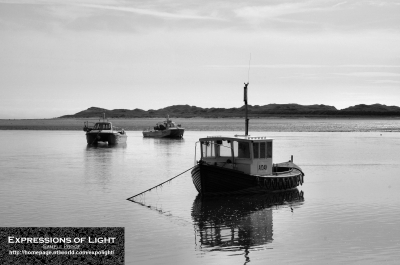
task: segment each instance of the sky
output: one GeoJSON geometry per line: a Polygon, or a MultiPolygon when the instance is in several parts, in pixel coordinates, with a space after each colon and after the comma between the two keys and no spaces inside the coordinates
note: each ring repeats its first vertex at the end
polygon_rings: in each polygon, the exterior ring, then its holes
{"type": "Polygon", "coordinates": [[[400,106],[400,0],[357,0],[347,1],[325,0],[296,1],[282,0],[256,1],[218,0],[159,0],[0,0],[0,119],[23,119],[50,118],[76,113],[91,107],[110,109],[155,109],[184,104],[206,108],[215,107],[230,108],[243,106],[243,85],[249,81],[248,102],[252,105],[258,105],[295,103],[304,105],[325,104],[341,109],[360,104],[380,104],[400,106]]]}

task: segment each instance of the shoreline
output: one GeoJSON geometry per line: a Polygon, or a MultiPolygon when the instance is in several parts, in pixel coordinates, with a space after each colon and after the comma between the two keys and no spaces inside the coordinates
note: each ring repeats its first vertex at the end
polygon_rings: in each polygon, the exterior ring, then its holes
{"type": "MultiPolygon", "coordinates": [[[[285,131],[312,132],[329,131],[333,132],[358,131],[369,131],[396,132],[400,132],[400,117],[345,117],[286,117],[250,118],[250,130],[255,132],[264,131],[285,131]]],[[[83,131],[84,121],[96,122],[100,119],[96,118],[87,119],[85,118],[54,118],[52,119],[0,119],[0,130],[54,130],[83,131]]],[[[178,118],[170,117],[174,122],[181,125],[187,131],[244,131],[244,118],[178,118]]],[[[141,131],[148,128],[153,128],[157,122],[165,121],[165,118],[117,118],[115,119],[108,119],[117,127],[123,128],[127,131],[141,131]]]]}

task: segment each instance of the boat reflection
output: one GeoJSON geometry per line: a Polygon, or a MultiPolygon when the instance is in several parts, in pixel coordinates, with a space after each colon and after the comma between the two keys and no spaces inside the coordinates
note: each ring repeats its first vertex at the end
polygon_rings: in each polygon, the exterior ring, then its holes
{"type": "Polygon", "coordinates": [[[107,188],[112,178],[121,174],[120,167],[116,166],[122,164],[125,159],[126,155],[127,144],[125,143],[120,144],[116,145],[109,145],[106,143],[100,143],[96,145],[87,145],[84,151],[84,175],[88,182],[91,182],[99,184],[105,188],[107,188]]]}
{"type": "Polygon", "coordinates": [[[86,150],[89,151],[97,149],[102,149],[106,148],[115,149],[126,149],[127,147],[127,143],[123,143],[116,145],[109,145],[106,143],[100,142],[94,145],[90,145],[89,143],[86,147],[86,150]]]}
{"type": "Polygon", "coordinates": [[[166,145],[178,143],[184,143],[185,141],[185,139],[183,138],[156,138],[144,137],[143,140],[144,141],[154,142],[154,144],[161,145],[166,145]]]}
{"type": "Polygon", "coordinates": [[[272,210],[280,206],[286,205],[292,208],[301,205],[304,200],[304,193],[297,190],[299,189],[287,190],[289,191],[275,192],[266,194],[214,197],[202,197],[198,195],[193,203],[192,212],[192,217],[196,232],[196,243],[201,251],[233,251],[244,250],[247,260],[250,249],[265,245],[273,241],[273,219],[272,210]]]}

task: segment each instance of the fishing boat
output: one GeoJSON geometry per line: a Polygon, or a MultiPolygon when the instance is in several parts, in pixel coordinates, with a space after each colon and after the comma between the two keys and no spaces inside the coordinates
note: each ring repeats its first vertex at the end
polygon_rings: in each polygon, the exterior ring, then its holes
{"type": "Polygon", "coordinates": [[[152,129],[148,128],[148,129],[143,130],[143,135],[144,137],[163,138],[182,138],[184,133],[184,128],[182,128],[180,124],[177,124],[169,119],[169,115],[166,120],[162,122],[157,123],[155,127],[152,129]]]}
{"type": "Polygon", "coordinates": [[[200,138],[195,147],[196,154],[197,144],[200,143],[200,158],[198,162],[195,155],[195,165],[191,172],[193,182],[195,187],[200,194],[205,195],[236,194],[288,190],[293,189],[304,183],[304,174],[301,168],[293,163],[293,155],[289,161],[280,163],[273,163],[273,139],[263,136],[250,136],[248,133],[248,127],[249,123],[247,107],[247,87],[249,83],[245,83],[244,91],[245,113],[245,134],[232,136],[209,136],[204,138],[200,138]]]}
{"type": "Polygon", "coordinates": [[[95,123],[92,127],[86,120],[83,130],[86,134],[87,145],[94,145],[100,142],[106,143],[109,145],[113,145],[126,143],[127,139],[127,135],[123,128],[116,127],[109,121],[105,119],[105,114],[103,114],[103,120],[95,123]]]}

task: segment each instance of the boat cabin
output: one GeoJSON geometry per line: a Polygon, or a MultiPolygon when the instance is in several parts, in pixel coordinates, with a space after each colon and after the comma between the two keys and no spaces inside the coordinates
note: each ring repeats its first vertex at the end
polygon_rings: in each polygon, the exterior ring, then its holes
{"type": "Polygon", "coordinates": [[[94,123],[96,124],[94,125],[92,130],[112,130],[112,123],[110,122],[96,122],[98,123],[94,123]]]}
{"type": "Polygon", "coordinates": [[[273,159],[272,156],[273,140],[269,138],[263,137],[239,136],[234,137],[208,136],[210,137],[200,139],[201,153],[201,160],[206,163],[222,167],[229,168],[241,171],[247,174],[256,175],[268,175],[272,174],[273,159]]]}
{"type": "Polygon", "coordinates": [[[182,126],[179,124],[177,125],[176,123],[169,120],[166,120],[168,121],[157,123],[156,126],[155,125],[154,130],[165,130],[171,128],[179,128],[182,126]]]}

